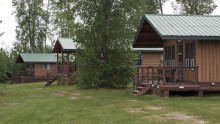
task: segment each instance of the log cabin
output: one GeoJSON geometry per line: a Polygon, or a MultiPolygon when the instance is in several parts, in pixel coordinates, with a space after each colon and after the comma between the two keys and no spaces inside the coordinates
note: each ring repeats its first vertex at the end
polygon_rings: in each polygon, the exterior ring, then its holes
{"type": "Polygon", "coordinates": [[[19,83],[23,82],[24,83],[29,82],[33,82],[46,81],[47,79],[47,73],[50,73],[57,68],[56,61],[56,54],[52,53],[20,53],[17,58],[16,63],[20,63],[25,64],[25,68],[24,70],[19,72],[16,74],[11,78],[12,82],[19,83]]]}
{"type": "Polygon", "coordinates": [[[140,24],[136,35],[133,44],[133,48],[163,48],[163,54],[164,58],[162,67],[145,65],[143,66],[137,66],[137,74],[134,80],[133,92],[138,95],[142,95],[148,92],[155,94],[160,94],[164,96],[169,96],[171,92],[186,92],[190,91],[195,92],[202,97],[204,92],[220,92],[220,55],[219,57],[220,49],[220,16],[194,16],[172,15],[145,15],[142,20],[140,24]]]}
{"type": "Polygon", "coordinates": [[[140,66],[162,66],[163,64],[163,48],[133,48],[133,52],[137,55],[137,59],[136,64],[138,66],[142,65],[140,66]]]}

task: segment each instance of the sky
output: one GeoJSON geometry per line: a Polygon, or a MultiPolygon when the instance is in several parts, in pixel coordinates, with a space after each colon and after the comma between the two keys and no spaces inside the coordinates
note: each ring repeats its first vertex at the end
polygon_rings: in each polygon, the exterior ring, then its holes
{"type": "MultiPolygon", "coordinates": [[[[3,32],[5,32],[3,36],[1,37],[0,38],[0,48],[2,48],[7,49],[12,47],[12,44],[15,40],[15,35],[16,37],[15,30],[17,23],[16,23],[14,15],[12,15],[14,9],[11,4],[11,1],[13,0],[0,0],[0,20],[2,20],[2,23],[0,25],[0,33],[3,32]]],[[[174,14],[173,9],[171,5],[171,2],[174,0],[168,0],[170,1],[166,3],[163,8],[164,14],[174,14]]],[[[212,14],[213,15],[220,15],[220,0],[215,0],[215,4],[216,3],[218,7],[216,8],[212,14]]]]}

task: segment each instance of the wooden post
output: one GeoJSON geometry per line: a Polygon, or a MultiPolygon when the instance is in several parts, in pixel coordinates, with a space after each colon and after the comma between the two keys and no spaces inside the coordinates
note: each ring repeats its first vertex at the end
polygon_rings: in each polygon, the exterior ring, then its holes
{"type": "Polygon", "coordinates": [[[162,96],[167,97],[169,97],[169,91],[163,91],[162,94],[162,96]]]}
{"type": "Polygon", "coordinates": [[[59,73],[59,69],[60,71],[59,66],[59,55],[57,51],[57,65],[56,63],[57,67],[57,73],[59,73]]]}
{"type": "Polygon", "coordinates": [[[149,67],[147,67],[147,83],[149,83],[149,67]]]}
{"type": "Polygon", "coordinates": [[[198,67],[195,67],[195,81],[198,85],[198,67]]]}
{"type": "Polygon", "coordinates": [[[143,82],[143,77],[144,79],[143,73],[144,75],[143,71],[143,67],[141,67],[141,73],[142,77],[141,75],[142,79],[142,84],[143,82]]]}
{"type": "Polygon", "coordinates": [[[162,85],[166,84],[166,80],[165,77],[166,79],[165,74],[165,67],[163,67],[163,81],[162,85]]]}
{"type": "Polygon", "coordinates": [[[154,84],[154,69],[155,68],[151,67],[152,73],[151,77],[152,75],[152,84],[154,84]]]}
{"type": "Polygon", "coordinates": [[[61,67],[60,66],[61,70],[61,73],[63,73],[63,67],[64,59],[63,54],[63,50],[61,50],[62,54],[62,58],[61,67]]]}
{"type": "Polygon", "coordinates": [[[199,97],[203,97],[203,91],[198,91],[198,95],[199,97]]]}
{"type": "Polygon", "coordinates": [[[69,52],[67,52],[67,65],[68,71],[67,69],[67,74],[69,74],[70,67],[69,64],[70,66],[69,56],[69,52]]]}

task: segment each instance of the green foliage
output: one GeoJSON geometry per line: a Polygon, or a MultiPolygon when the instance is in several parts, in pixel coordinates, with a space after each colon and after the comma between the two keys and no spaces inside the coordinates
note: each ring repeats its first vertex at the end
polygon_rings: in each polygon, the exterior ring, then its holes
{"type": "Polygon", "coordinates": [[[133,67],[134,58],[131,53],[131,44],[133,40],[135,32],[143,14],[150,13],[157,13],[157,7],[155,2],[151,0],[139,0],[137,3],[137,0],[114,0],[116,1],[108,0],[101,0],[99,1],[78,1],[76,6],[81,7],[77,9],[77,14],[80,20],[81,20],[78,24],[78,28],[76,38],[76,40],[81,48],[78,52],[77,59],[79,70],[76,76],[77,76],[79,86],[83,88],[96,87],[105,87],[109,88],[120,87],[125,87],[128,83],[132,81],[133,76],[134,72],[133,67]]]}
{"type": "Polygon", "coordinates": [[[65,0],[67,1],[59,0],[52,0],[51,3],[52,8],[52,12],[50,13],[53,13],[54,17],[51,23],[57,28],[54,30],[59,30],[59,35],[63,37],[69,37],[69,38],[74,36],[75,34],[76,27],[75,26],[76,17],[75,12],[75,4],[76,0],[65,0]]]}
{"type": "Polygon", "coordinates": [[[49,20],[49,15],[48,11],[44,9],[44,5],[45,5],[43,0],[12,0],[12,4],[15,9],[14,15],[15,14],[18,25],[16,28],[16,37],[17,41],[14,44],[14,49],[18,51],[19,52],[46,52],[47,47],[48,47],[46,43],[48,28],[50,27],[48,26],[49,20]]]}
{"type": "Polygon", "coordinates": [[[217,6],[214,2],[214,0],[176,0],[177,4],[181,5],[180,6],[179,8],[178,5],[173,4],[174,9],[176,10],[180,9],[180,11],[182,14],[191,15],[204,15],[211,14],[217,6]]]}
{"type": "Polygon", "coordinates": [[[4,95],[4,91],[6,87],[6,83],[0,83],[0,96],[4,95]]]}
{"type": "Polygon", "coordinates": [[[0,65],[0,71],[1,69],[0,74],[0,83],[5,83],[7,81],[8,77],[7,75],[9,72],[10,61],[8,56],[7,55],[7,54],[1,47],[0,52],[0,59],[1,57],[0,63],[1,67],[0,65]]]}

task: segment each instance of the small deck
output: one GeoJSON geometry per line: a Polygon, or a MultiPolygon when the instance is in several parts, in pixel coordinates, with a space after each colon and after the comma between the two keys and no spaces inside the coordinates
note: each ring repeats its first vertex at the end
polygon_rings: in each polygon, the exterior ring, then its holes
{"type": "Polygon", "coordinates": [[[183,92],[190,91],[198,92],[198,96],[203,96],[203,92],[210,91],[220,91],[220,83],[203,82],[205,83],[198,82],[198,67],[146,67],[140,66],[138,67],[137,68],[137,74],[133,82],[133,92],[137,95],[143,95],[149,92],[153,94],[156,94],[164,96],[169,96],[170,92],[177,91],[183,92]]]}
{"type": "Polygon", "coordinates": [[[13,83],[24,83],[37,82],[46,81],[47,79],[47,77],[45,76],[34,76],[34,72],[25,71],[21,71],[17,73],[10,78],[10,81],[13,83]]]}

